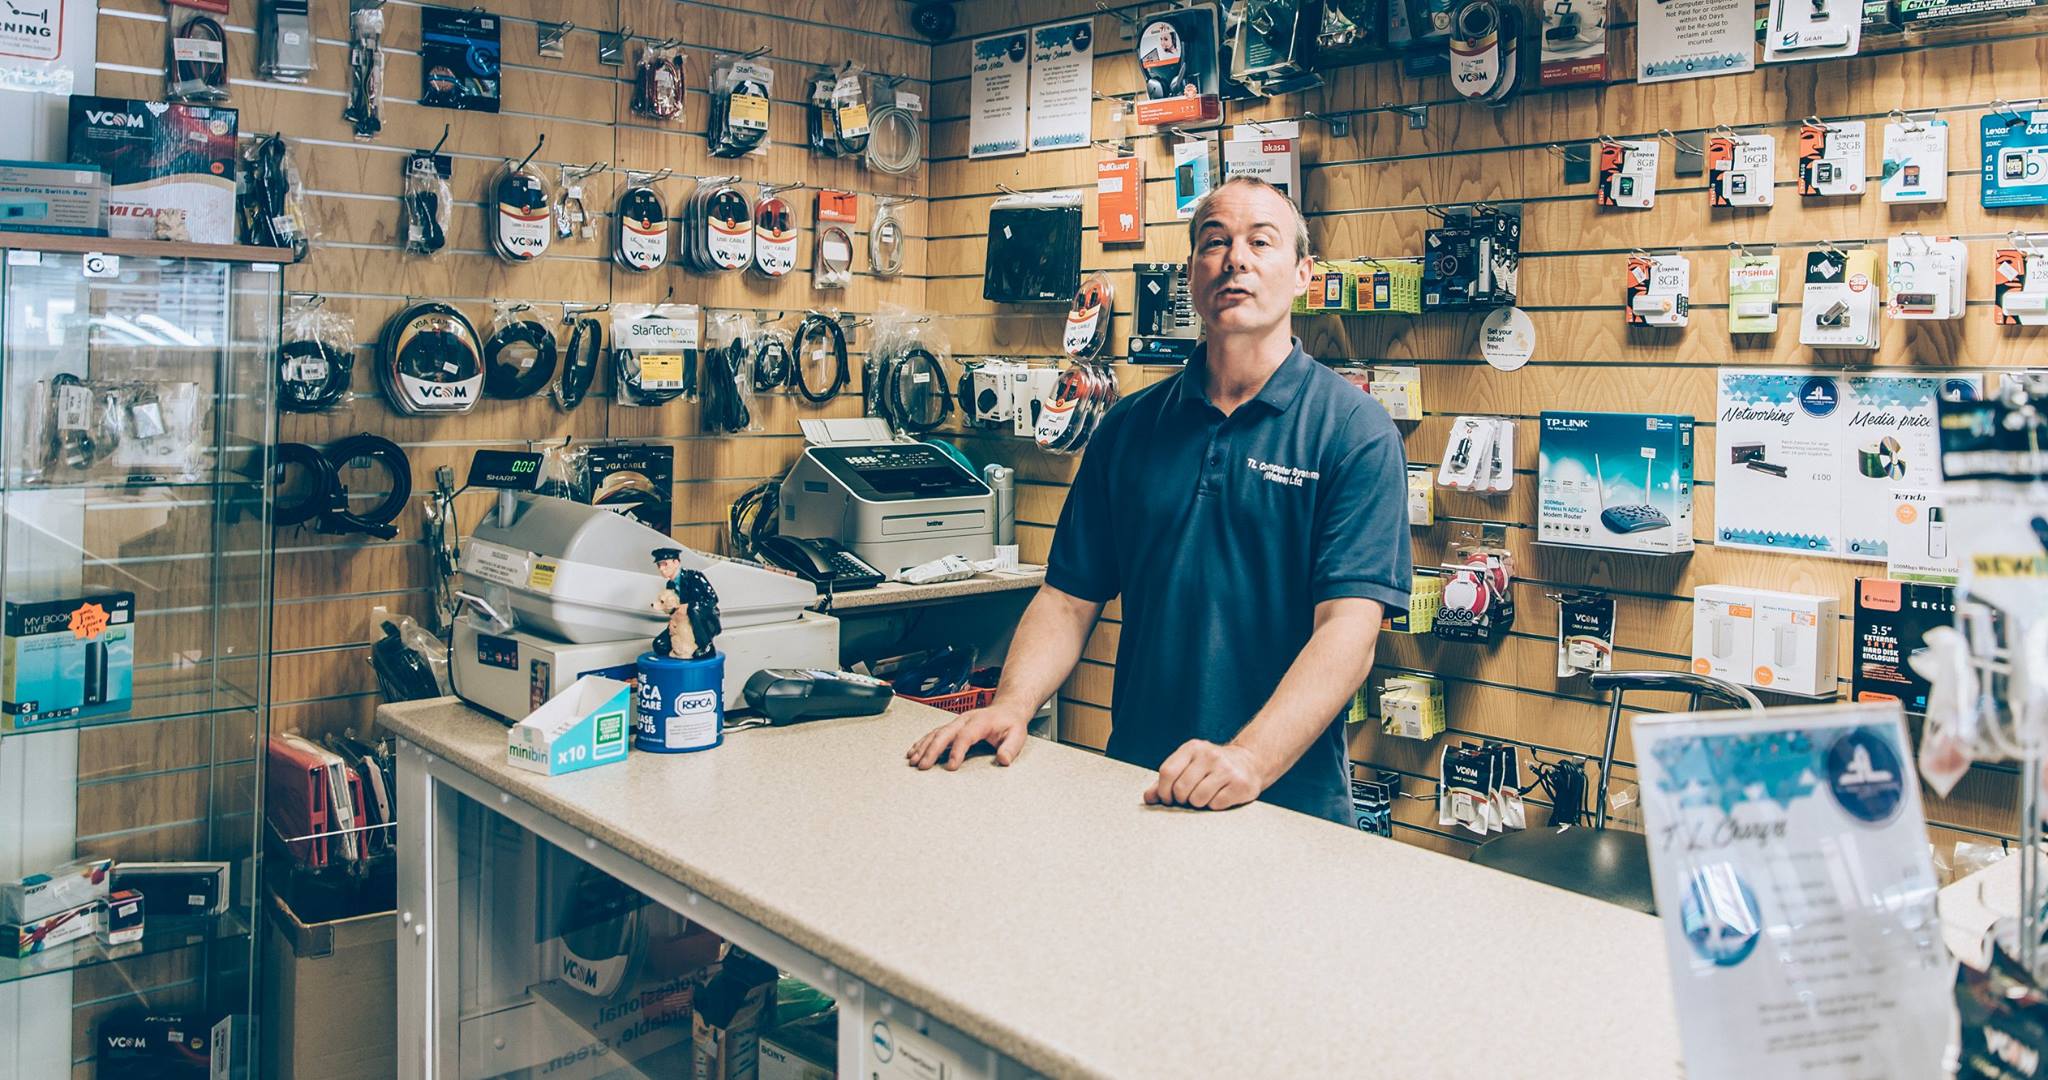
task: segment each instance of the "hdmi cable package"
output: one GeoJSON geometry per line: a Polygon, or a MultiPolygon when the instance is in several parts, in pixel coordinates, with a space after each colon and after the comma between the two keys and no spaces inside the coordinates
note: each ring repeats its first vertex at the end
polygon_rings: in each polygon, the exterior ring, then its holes
{"type": "Polygon", "coordinates": [[[63,720],[79,720],[126,712],[132,703],[135,644],[135,594],[121,591],[46,602],[5,601],[4,640],[0,640],[0,732],[25,729],[63,720]]]}
{"type": "Polygon", "coordinates": [[[1682,415],[1544,411],[1540,418],[1538,542],[1656,554],[1684,552],[1693,549],[1692,510],[1694,418],[1682,415]]]}
{"type": "Polygon", "coordinates": [[[69,102],[68,159],[73,164],[97,167],[107,175],[107,235],[118,238],[158,239],[158,213],[181,211],[188,240],[198,243],[231,244],[236,241],[236,173],[238,113],[235,108],[75,95],[69,102]]]}

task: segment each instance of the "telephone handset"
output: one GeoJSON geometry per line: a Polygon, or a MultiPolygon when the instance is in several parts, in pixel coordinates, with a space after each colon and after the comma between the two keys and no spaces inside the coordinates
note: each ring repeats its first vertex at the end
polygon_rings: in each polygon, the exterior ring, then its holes
{"type": "Polygon", "coordinates": [[[832,538],[803,538],[775,535],[764,537],[756,548],[764,560],[795,572],[805,579],[837,591],[864,589],[884,583],[886,576],[832,538]]]}

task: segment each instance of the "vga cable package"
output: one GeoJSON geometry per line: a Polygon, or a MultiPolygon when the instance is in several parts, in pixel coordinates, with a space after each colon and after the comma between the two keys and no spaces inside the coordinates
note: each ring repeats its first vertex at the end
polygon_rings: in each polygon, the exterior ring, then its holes
{"type": "Polygon", "coordinates": [[[1538,542],[1665,555],[1693,549],[1692,512],[1694,418],[1683,415],[1544,411],[1540,418],[1538,542]]]}

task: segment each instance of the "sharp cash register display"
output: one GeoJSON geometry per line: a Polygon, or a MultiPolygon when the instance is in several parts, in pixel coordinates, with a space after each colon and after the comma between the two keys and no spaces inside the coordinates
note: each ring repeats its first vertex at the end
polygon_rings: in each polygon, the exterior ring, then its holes
{"type": "Polygon", "coordinates": [[[779,491],[783,515],[779,528],[787,536],[836,538],[866,563],[891,576],[946,555],[961,555],[978,562],[993,557],[992,521],[993,493],[980,478],[939,448],[924,443],[894,441],[884,420],[808,420],[801,422],[808,445],[779,491]]]}
{"type": "MultiPolygon", "coordinates": [[[[664,585],[650,562],[651,552],[678,546],[669,536],[614,512],[554,497],[505,492],[497,508],[464,543],[460,570],[473,598],[455,624],[450,660],[453,689],[466,701],[513,722],[525,717],[587,675],[633,680],[636,661],[668,621],[649,601],[664,585]]],[[[752,564],[680,549],[682,567],[703,573],[717,594],[723,630],[717,642],[725,658],[725,699],[737,702],[746,677],[766,666],[787,664],[835,667],[839,658],[837,621],[803,609],[815,599],[815,588],[798,578],[752,564]]]]}

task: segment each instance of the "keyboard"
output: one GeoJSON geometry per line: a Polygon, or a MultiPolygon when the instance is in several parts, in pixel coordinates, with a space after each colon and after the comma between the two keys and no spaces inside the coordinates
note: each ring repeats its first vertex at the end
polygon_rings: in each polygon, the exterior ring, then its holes
{"type": "Polygon", "coordinates": [[[1666,528],[1670,527],[1670,522],[1660,510],[1647,504],[1608,507],[1601,512],[1601,521],[1612,533],[1627,534],[1666,528]]]}

